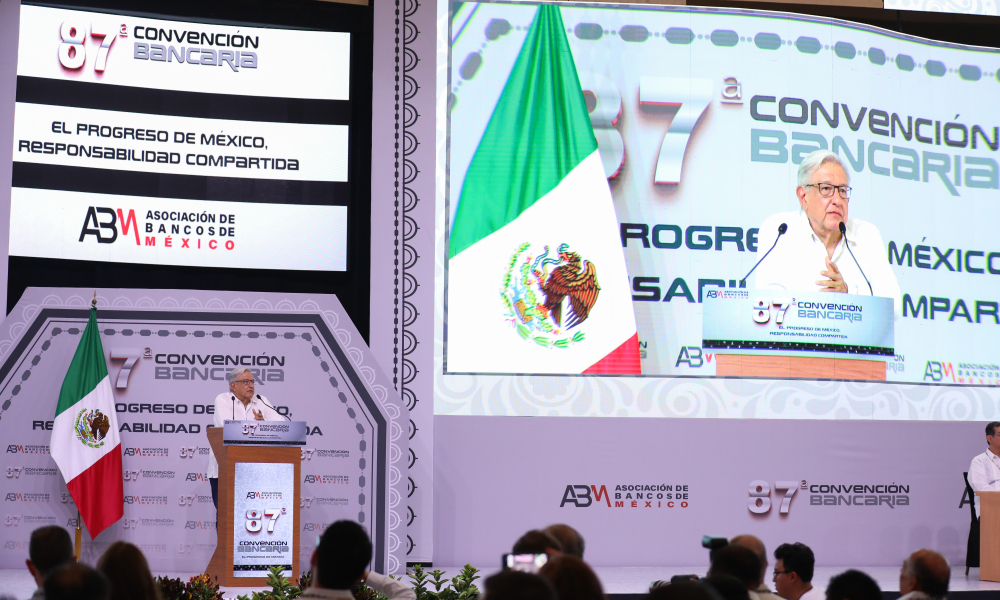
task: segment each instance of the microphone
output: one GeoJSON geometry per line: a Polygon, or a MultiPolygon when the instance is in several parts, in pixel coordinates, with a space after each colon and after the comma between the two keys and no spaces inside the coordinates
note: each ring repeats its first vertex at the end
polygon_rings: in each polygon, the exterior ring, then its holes
{"type": "Polygon", "coordinates": [[[778,228],[778,235],[776,238],[774,243],[764,256],[760,258],[751,270],[740,281],[739,288],[746,288],[746,280],[776,246],[780,238],[787,230],[787,223],[781,223],[778,228]]]}
{"type": "Polygon", "coordinates": [[[866,282],[870,290],[870,294],[873,296],[873,291],[870,282],[867,278],[859,264],[850,247],[848,241],[846,234],[846,228],[845,224],[842,220],[839,224],[839,228],[840,232],[844,238],[844,245],[848,250],[854,260],[866,282]]]}
{"type": "Polygon", "coordinates": [[[232,419],[235,420],[235,402],[236,400],[235,395],[231,395],[232,403],[232,419]]]}
{"type": "Polygon", "coordinates": [[[266,406],[267,406],[273,410],[276,414],[279,414],[279,416],[283,416],[286,420],[290,421],[290,418],[288,416],[282,415],[276,410],[276,408],[269,404],[258,394],[257,393],[256,398],[259,400],[266,406]]]}

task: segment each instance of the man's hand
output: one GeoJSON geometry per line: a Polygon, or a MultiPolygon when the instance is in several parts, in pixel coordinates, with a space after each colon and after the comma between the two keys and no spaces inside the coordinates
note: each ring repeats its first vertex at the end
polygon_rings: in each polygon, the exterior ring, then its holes
{"type": "Polygon", "coordinates": [[[265,419],[264,418],[261,411],[254,409],[253,412],[255,420],[263,421],[265,419]]]}
{"type": "Polygon", "coordinates": [[[823,286],[820,292],[831,292],[848,293],[848,288],[837,266],[830,260],[829,256],[825,258],[827,270],[819,272],[828,279],[815,281],[818,285],[823,286]]]}

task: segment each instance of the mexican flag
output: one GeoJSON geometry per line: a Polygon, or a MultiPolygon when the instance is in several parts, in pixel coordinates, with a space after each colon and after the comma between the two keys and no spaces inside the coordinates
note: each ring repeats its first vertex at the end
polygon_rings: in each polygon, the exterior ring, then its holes
{"type": "Polygon", "coordinates": [[[558,5],[542,5],[537,12],[465,176],[449,241],[446,368],[451,372],[640,374],[639,348],[629,282],[614,205],[558,5]]]}
{"type": "Polygon", "coordinates": [[[123,485],[121,449],[112,391],[96,320],[96,308],[91,308],[90,317],[63,383],[55,413],[55,418],[50,446],[52,455],[65,480],[85,525],[93,538],[123,516],[123,485]]]}

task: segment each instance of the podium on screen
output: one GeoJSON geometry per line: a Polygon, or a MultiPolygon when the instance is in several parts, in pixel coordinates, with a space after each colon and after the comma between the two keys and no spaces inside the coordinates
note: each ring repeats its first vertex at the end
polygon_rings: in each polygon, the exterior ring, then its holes
{"type": "Polygon", "coordinates": [[[714,351],[717,356],[717,376],[737,377],[873,380],[886,381],[886,362],[894,356],[894,321],[893,298],[814,292],[790,292],[774,290],[722,289],[709,291],[703,303],[703,347],[714,351]]]}

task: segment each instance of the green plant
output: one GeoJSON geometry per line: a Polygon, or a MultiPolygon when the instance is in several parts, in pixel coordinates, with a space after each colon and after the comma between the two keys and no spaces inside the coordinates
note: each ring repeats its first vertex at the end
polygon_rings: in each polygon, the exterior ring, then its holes
{"type": "Polygon", "coordinates": [[[186,593],[186,585],[178,578],[172,579],[162,576],[155,579],[159,588],[162,600],[188,600],[189,596],[186,593]]]}
{"type": "Polygon", "coordinates": [[[160,576],[155,580],[160,590],[162,600],[223,600],[223,595],[217,584],[213,583],[206,573],[192,577],[186,584],[178,578],[172,579],[160,576]]]}
{"type": "Polygon", "coordinates": [[[297,586],[303,591],[311,585],[313,576],[311,571],[304,571],[301,575],[297,582],[297,586]]]}
{"type": "Polygon", "coordinates": [[[444,571],[438,570],[427,572],[419,565],[415,565],[412,571],[407,572],[416,595],[416,600],[472,600],[480,596],[480,591],[473,581],[480,578],[477,574],[479,570],[467,564],[458,575],[449,580],[444,577],[444,571]],[[433,591],[427,588],[434,587],[433,591]]]}
{"type": "Polygon", "coordinates": [[[212,582],[209,576],[203,573],[190,579],[186,587],[185,593],[186,593],[185,599],[196,600],[223,600],[223,595],[219,588],[218,584],[212,582]]]}
{"type": "Polygon", "coordinates": [[[388,596],[379,593],[365,584],[361,584],[352,591],[356,600],[388,600],[388,596]]]}
{"type": "MultiPolygon", "coordinates": [[[[299,587],[283,576],[283,571],[281,567],[275,566],[270,569],[266,583],[273,588],[269,591],[254,592],[249,596],[244,595],[238,596],[237,600],[290,600],[295,598],[301,594],[304,587],[299,587]]],[[[300,576],[299,583],[303,580],[300,576]]]]}
{"type": "MultiPolygon", "coordinates": [[[[426,572],[418,564],[413,571],[407,572],[418,600],[475,600],[480,595],[480,591],[474,584],[479,570],[467,564],[458,575],[449,580],[444,577],[444,571],[438,570],[426,572]],[[432,592],[428,587],[434,587],[432,592]]],[[[271,590],[238,596],[236,600],[291,600],[299,596],[312,582],[312,572],[304,572],[294,584],[282,575],[281,567],[275,567],[270,570],[267,580],[267,585],[271,586],[271,590]]],[[[158,581],[163,592],[163,600],[215,600],[216,596],[203,596],[185,592],[187,595],[168,595],[167,589],[180,584],[180,580],[168,580],[161,577],[158,581]]],[[[388,597],[363,584],[352,590],[356,600],[388,600],[388,597]]],[[[204,580],[208,583],[207,576],[201,575],[204,580]]],[[[191,578],[193,583],[198,578],[191,578]]],[[[216,593],[219,586],[214,586],[216,593]]]]}

